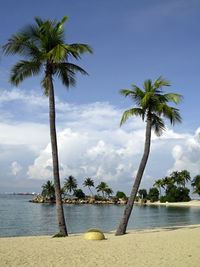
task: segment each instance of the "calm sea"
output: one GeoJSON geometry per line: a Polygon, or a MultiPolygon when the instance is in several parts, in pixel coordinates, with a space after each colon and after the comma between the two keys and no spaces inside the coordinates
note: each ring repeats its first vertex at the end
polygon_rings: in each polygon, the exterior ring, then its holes
{"type": "MultiPolygon", "coordinates": [[[[55,204],[41,204],[31,203],[28,201],[32,196],[0,195],[0,237],[22,236],[45,235],[52,235],[58,232],[57,224],[56,209],[55,204]]],[[[119,223],[124,207],[125,206],[109,205],[76,205],[64,204],[64,209],[67,226],[69,233],[76,233],[85,232],[88,228],[97,227],[105,232],[116,229],[119,223]]],[[[134,206],[134,208],[129,222],[128,229],[139,229],[159,227],[176,226],[196,224],[200,224],[200,208],[196,207],[171,207],[139,206],[134,206]]]]}

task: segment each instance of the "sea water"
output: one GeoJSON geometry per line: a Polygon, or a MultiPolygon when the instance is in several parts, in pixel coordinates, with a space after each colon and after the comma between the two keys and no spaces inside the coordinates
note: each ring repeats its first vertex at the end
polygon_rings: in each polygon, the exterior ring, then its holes
{"type": "MultiPolygon", "coordinates": [[[[32,203],[28,201],[32,198],[32,196],[10,195],[0,195],[0,237],[23,236],[48,235],[52,235],[59,232],[58,231],[56,209],[56,204],[32,203]]],[[[68,233],[76,233],[85,232],[87,229],[95,227],[100,228],[103,232],[107,232],[117,228],[121,218],[124,206],[114,205],[82,205],[64,204],[64,211],[68,233]]],[[[200,223],[200,207],[176,207],[154,206],[143,206],[135,205],[128,224],[128,229],[140,229],[160,227],[178,226],[196,224],[200,223]]]]}

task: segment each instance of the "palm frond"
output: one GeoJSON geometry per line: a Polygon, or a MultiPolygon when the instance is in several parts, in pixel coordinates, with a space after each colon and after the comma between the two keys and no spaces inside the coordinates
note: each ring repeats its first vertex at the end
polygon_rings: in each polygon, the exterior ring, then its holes
{"type": "Polygon", "coordinates": [[[13,39],[9,39],[8,43],[6,43],[3,47],[3,51],[5,54],[6,55],[13,55],[18,54],[23,57],[28,58],[34,61],[38,61],[43,59],[43,54],[33,42],[27,41],[27,36],[26,36],[22,34],[16,34],[18,35],[13,35],[13,39]]]}
{"type": "Polygon", "coordinates": [[[159,115],[163,115],[164,117],[169,119],[171,124],[174,125],[178,122],[179,123],[181,123],[182,120],[179,112],[179,109],[174,108],[162,103],[162,104],[159,105],[158,110],[157,110],[159,115]]]}
{"type": "Polygon", "coordinates": [[[16,86],[26,78],[29,77],[33,76],[38,74],[41,70],[42,65],[41,62],[36,62],[20,60],[16,65],[15,64],[11,70],[10,79],[10,81],[11,83],[16,85],[16,86]]]}
{"type": "Polygon", "coordinates": [[[49,94],[49,87],[50,83],[49,85],[49,80],[47,76],[44,76],[41,81],[40,83],[42,87],[43,89],[44,87],[44,93],[47,97],[49,94]]]}
{"type": "Polygon", "coordinates": [[[61,80],[64,85],[68,88],[70,84],[71,85],[74,86],[75,84],[75,75],[78,71],[79,72],[84,75],[88,75],[88,73],[83,69],[77,65],[70,63],[54,63],[53,66],[54,72],[61,80]]]}
{"type": "Polygon", "coordinates": [[[61,44],[57,44],[56,46],[47,53],[47,57],[48,59],[52,59],[53,61],[54,62],[58,62],[63,61],[67,58],[67,54],[70,52],[66,49],[66,44],[65,46],[61,44]]]}
{"type": "Polygon", "coordinates": [[[68,50],[68,54],[73,56],[76,59],[80,59],[81,55],[82,54],[86,52],[88,52],[92,54],[93,53],[92,49],[89,45],[85,44],[73,43],[74,44],[66,45],[66,49],[68,50]]]}
{"type": "Polygon", "coordinates": [[[125,123],[128,118],[135,115],[136,116],[141,116],[144,121],[145,114],[145,110],[141,108],[131,108],[133,109],[126,110],[123,114],[121,119],[120,126],[124,123],[125,123]]]}
{"type": "Polygon", "coordinates": [[[152,80],[150,79],[146,80],[145,80],[144,84],[144,88],[145,92],[150,92],[152,89],[152,80]]]}
{"type": "Polygon", "coordinates": [[[122,89],[118,92],[126,97],[128,96],[138,104],[139,104],[141,100],[142,100],[145,95],[145,93],[138,87],[136,85],[132,85],[133,90],[126,89],[122,89]]]}
{"type": "Polygon", "coordinates": [[[152,114],[151,117],[152,128],[157,136],[161,136],[164,130],[165,132],[166,128],[164,122],[160,117],[155,114],[152,114]]]}
{"type": "Polygon", "coordinates": [[[61,31],[59,30],[63,29],[64,24],[68,18],[70,16],[64,16],[62,20],[56,24],[56,27],[55,27],[57,31],[61,31]]]}
{"type": "MultiPolygon", "coordinates": [[[[147,92],[146,93],[142,99],[141,98],[140,105],[144,108],[148,108],[150,104],[150,101],[153,101],[153,95],[154,97],[153,92],[149,92],[151,91],[147,92]]],[[[154,100],[156,100],[155,97],[154,100]]]]}
{"type": "Polygon", "coordinates": [[[159,76],[159,77],[154,83],[154,88],[157,89],[162,88],[164,86],[171,86],[170,82],[166,80],[166,79],[161,76],[159,76]]]}
{"type": "Polygon", "coordinates": [[[167,101],[171,101],[175,103],[176,104],[180,103],[183,98],[183,96],[179,94],[171,93],[167,93],[169,94],[165,94],[164,97],[166,97],[167,101]]]}
{"type": "Polygon", "coordinates": [[[92,54],[93,52],[92,48],[88,45],[86,44],[78,43],[74,43],[69,45],[74,48],[77,52],[77,53],[82,54],[86,52],[88,52],[92,54]]]}

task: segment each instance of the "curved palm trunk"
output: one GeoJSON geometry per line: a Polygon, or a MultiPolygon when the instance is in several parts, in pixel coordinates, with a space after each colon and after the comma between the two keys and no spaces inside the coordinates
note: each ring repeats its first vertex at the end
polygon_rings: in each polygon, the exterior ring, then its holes
{"type": "Polygon", "coordinates": [[[145,143],[144,152],[137,174],[131,193],[125,208],[122,216],[121,221],[115,234],[116,235],[122,235],[126,233],[126,229],[128,224],[129,217],[130,217],[135,199],[139,188],[142,177],[148,158],[150,150],[151,134],[151,119],[149,118],[147,119],[146,128],[146,132],[145,143]]]}
{"type": "Polygon", "coordinates": [[[52,150],[53,171],[54,177],[54,182],[56,201],[57,214],[59,230],[62,235],[67,236],[67,232],[64,215],[63,206],[62,202],[60,186],[59,169],[58,157],[57,142],[56,132],[55,117],[55,107],[54,90],[53,85],[52,78],[51,74],[48,74],[49,84],[49,109],[50,129],[50,134],[52,150]]]}

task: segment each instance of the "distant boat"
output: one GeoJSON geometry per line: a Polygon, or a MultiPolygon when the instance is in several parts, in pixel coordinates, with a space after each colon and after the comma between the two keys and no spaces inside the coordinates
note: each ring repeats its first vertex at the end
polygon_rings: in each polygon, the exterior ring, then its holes
{"type": "Polygon", "coordinates": [[[14,195],[38,195],[34,192],[32,193],[11,193],[14,195]]]}

